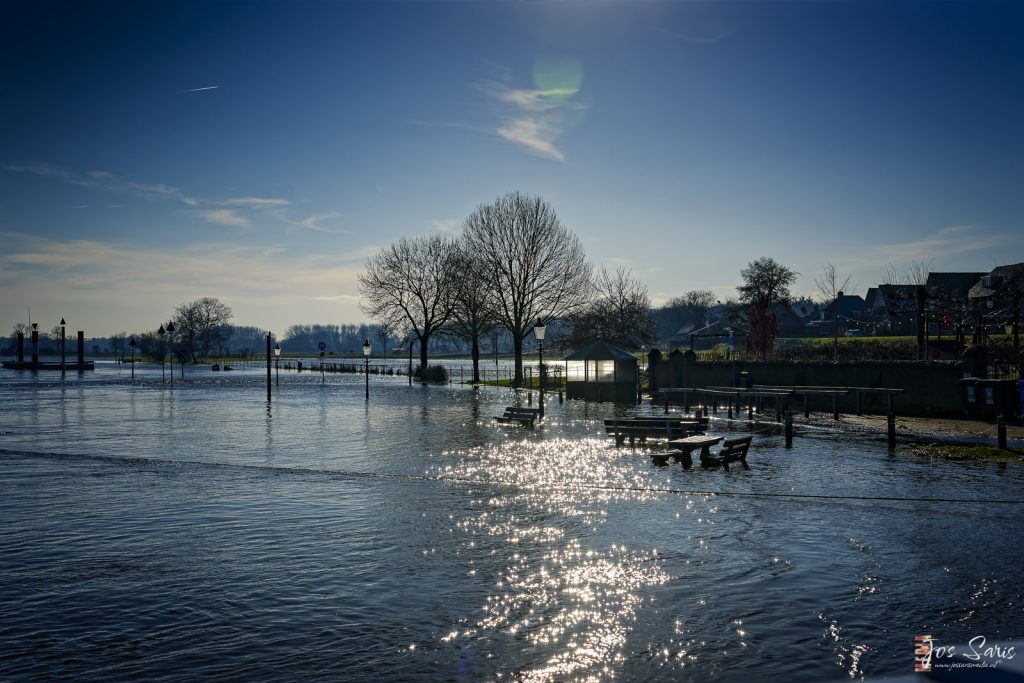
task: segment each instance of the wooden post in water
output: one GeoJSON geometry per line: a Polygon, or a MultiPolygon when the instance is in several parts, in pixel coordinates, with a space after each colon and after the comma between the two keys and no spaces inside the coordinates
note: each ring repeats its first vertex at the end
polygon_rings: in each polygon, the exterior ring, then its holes
{"type": "Polygon", "coordinates": [[[833,409],[833,420],[839,420],[838,401],[837,394],[833,393],[832,395],[833,409]]]}
{"type": "Polygon", "coordinates": [[[17,332],[17,359],[19,366],[24,363],[25,339],[24,332],[17,332]]]}
{"type": "Polygon", "coordinates": [[[84,331],[79,330],[77,333],[77,371],[80,373],[84,372],[85,366],[85,358],[84,331]]]}
{"type": "Polygon", "coordinates": [[[786,448],[791,448],[793,441],[793,419],[792,412],[787,411],[785,419],[785,444],[786,448]]]}
{"type": "Polygon", "coordinates": [[[31,365],[32,370],[38,370],[39,358],[39,340],[38,323],[32,323],[32,331],[31,338],[32,342],[31,365]]]}
{"type": "Polygon", "coordinates": [[[272,376],[271,367],[272,343],[271,334],[268,332],[266,336],[266,378],[267,400],[272,401],[272,376]]]}
{"type": "Polygon", "coordinates": [[[889,392],[888,397],[887,435],[887,441],[889,450],[895,450],[896,446],[896,427],[894,407],[894,401],[893,394],[889,392]]]}
{"type": "Polygon", "coordinates": [[[1003,449],[1007,449],[1007,435],[1005,419],[1004,415],[1000,414],[997,418],[997,438],[998,448],[1003,449]]]}

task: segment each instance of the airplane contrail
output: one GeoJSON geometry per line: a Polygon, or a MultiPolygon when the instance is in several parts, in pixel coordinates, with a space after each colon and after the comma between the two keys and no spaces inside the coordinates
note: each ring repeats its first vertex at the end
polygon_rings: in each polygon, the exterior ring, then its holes
{"type": "Polygon", "coordinates": [[[208,86],[196,88],[180,91],[182,93],[188,93],[193,92],[206,91],[220,88],[219,84],[213,86],[208,86]]]}

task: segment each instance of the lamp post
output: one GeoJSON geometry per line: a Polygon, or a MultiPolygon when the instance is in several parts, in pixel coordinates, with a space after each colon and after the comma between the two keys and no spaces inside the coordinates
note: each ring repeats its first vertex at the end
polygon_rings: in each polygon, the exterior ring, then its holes
{"type": "Polygon", "coordinates": [[[134,353],[136,345],[136,341],[133,336],[129,341],[129,345],[131,349],[131,378],[134,379],[134,353]]]}
{"type": "Polygon", "coordinates": [[[534,328],[534,332],[538,345],[539,369],[540,382],[539,401],[539,415],[542,419],[544,415],[544,382],[543,359],[543,341],[545,336],[546,330],[545,326],[542,320],[539,318],[534,328]]]}
{"type": "Polygon", "coordinates": [[[170,370],[170,383],[173,389],[173,362],[174,358],[173,347],[173,335],[174,329],[173,320],[167,324],[166,330],[170,337],[171,345],[172,347],[170,357],[170,361],[171,365],[170,370]]]}
{"type": "Polygon", "coordinates": [[[275,385],[279,388],[279,361],[281,353],[281,348],[279,343],[280,342],[276,343],[274,348],[275,364],[275,385]]]}
{"type": "Polygon", "coordinates": [[[368,402],[369,399],[369,381],[368,377],[369,367],[369,359],[372,351],[372,347],[368,339],[364,339],[364,342],[362,346],[362,350],[364,357],[365,393],[365,397],[368,402]]]}
{"type": "Polygon", "coordinates": [[[842,291],[838,291],[833,305],[834,307],[833,315],[834,331],[834,362],[838,362],[838,317],[839,303],[844,295],[842,291]]]}
{"type": "Polygon", "coordinates": [[[65,340],[66,322],[62,316],[60,323],[61,333],[61,367],[62,379],[65,379],[66,365],[66,344],[65,340]]]}
{"type": "Polygon", "coordinates": [[[165,363],[166,357],[166,351],[164,347],[164,337],[166,333],[165,327],[162,324],[159,328],[157,333],[160,339],[161,361],[162,381],[166,381],[165,363]]]}

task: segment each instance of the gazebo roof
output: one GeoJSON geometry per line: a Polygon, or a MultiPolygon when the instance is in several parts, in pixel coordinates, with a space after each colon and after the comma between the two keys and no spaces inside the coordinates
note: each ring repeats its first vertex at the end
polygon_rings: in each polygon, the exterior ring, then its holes
{"type": "Polygon", "coordinates": [[[635,363],[636,359],[634,355],[620,348],[602,340],[598,340],[583,348],[573,353],[566,356],[563,360],[571,361],[598,360],[631,361],[635,363]]]}

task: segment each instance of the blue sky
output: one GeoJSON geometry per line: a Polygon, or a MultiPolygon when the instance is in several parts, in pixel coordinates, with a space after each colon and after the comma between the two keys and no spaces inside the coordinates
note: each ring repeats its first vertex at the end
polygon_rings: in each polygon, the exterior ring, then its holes
{"type": "Polygon", "coordinates": [[[931,262],[934,270],[983,270],[1024,259],[1024,40],[1024,11],[1020,3],[723,2],[426,2],[25,3],[7,8],[0,36],[4,98],[0,121],[0,333],[31,314],[46,330],[62,316],[89,334],[156,328],[179,302],[215,295],[233,307],[237,321],[282,333],[290,323],[361,321],[355,277],[367,256],[398,237],[456,231],[473,208],[513,189],[548,198],[596,264],[628,266],[647,285],[655,304],[698,287],[733,297],[743,265],[768,255],[801,273],[795,290],[809,295],[825,262],[852,276],[858,294],[914,260],[931,262]]]}

